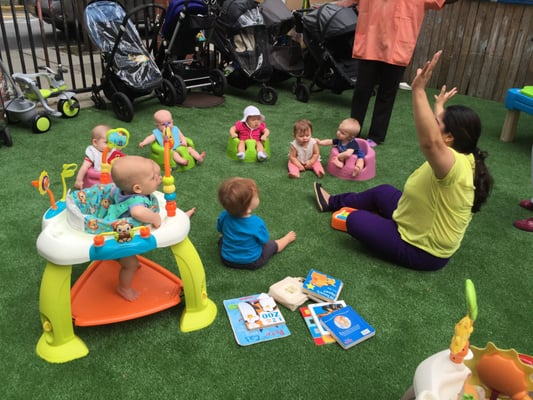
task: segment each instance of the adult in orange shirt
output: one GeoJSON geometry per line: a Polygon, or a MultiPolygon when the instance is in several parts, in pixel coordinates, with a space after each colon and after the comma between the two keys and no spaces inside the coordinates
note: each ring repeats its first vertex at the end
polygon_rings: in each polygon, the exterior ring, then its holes
{"type": "Polygon", "coordinates": [[[357,5],[359,15],[356,29],[352,57],[360,60],[358,73],[352,99],[351,117],[357,119],[362,127],[374,87],[378,85],[372,119],[367,139],[371,145],[380,144],[384,142],[391,116],[396,95],[406,67],[410,63],[426,11],[432,9],[440,10],[445,4],[453,3],[458,0],[345,0],[337,3],[343,5],[357,5]]]}

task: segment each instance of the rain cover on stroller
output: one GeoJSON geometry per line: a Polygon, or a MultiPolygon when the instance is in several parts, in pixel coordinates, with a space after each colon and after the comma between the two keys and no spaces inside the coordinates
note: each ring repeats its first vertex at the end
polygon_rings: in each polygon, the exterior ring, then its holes
{"type": "Polygon", "coordinates": [[[271,67],[269,57],[269,43],[264,20],[257,3],[253,0],[226,0],[223,4],[221,11],[216,20],[214,36],[215,36],[215,44],[221,51],[225,51],[227,56],[233,58],[248,76],[257,78],[271,75],[271,67]]]}
{"type": "Polygon", "coordinates": [[[87,5],[85,12],[85,22],[90,40],[102,51],[105,64],[112,62],[112,71],[124,84],[132,88],[143,90],[157,87],[161,85],[162,77],[160,70],[144,45],[136,28],[132,21],[128,18],[124,31],[121,31],[121,25],[126,15],[124,8],[118,3],[110,1],[97,1],[87,5]]]}

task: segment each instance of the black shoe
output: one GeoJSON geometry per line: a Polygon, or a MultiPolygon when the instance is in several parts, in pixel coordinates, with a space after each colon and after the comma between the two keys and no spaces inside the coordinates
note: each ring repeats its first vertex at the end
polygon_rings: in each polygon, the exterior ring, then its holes
{"type": "Polygon", "coordinates": [[[314,190],[318,207],[321,212],[331,211],[330,210],[328,202],[324,199],[324,197],[322,193],[322,186],[320,183],[316,182],[314,184],[314,190]]]}

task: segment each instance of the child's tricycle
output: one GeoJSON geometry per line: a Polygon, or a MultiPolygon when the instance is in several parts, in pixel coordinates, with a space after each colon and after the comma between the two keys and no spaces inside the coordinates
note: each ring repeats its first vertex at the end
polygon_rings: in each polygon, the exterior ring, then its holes
{"type": "Polygon", "coordinates": [[[62,74],[68,71],[59,64],[56,73],[49,67],[38,67],[41,72],[31,74],[15,73],[11,77],[0,60],[0,65],[5,84],[4,111],[7,122],[31,122],[33,133],[44,133],[50,129],[51,123],[49,116],[71,118],[78,115],[80,108],[79,102],[75,97],[74,92],[66,91],[66,85],[62,74]],[[47,98],[58,97],[57,112],[48,104],[47,98]],[[38,81],[48,83],[48,88],[40,88],[38,81]],[[40,102],[42,109],[36,108],[40,102]]]}

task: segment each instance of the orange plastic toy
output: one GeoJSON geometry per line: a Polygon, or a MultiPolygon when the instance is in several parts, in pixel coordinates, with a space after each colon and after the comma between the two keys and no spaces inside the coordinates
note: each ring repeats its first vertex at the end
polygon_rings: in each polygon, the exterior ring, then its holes
{"type": "Polygon", "coordinates": [[[339,210],[333,213],[332,216],[331,224],[334,229],[346,232],[347,231],[346,224],[346,220],[347,218],[350,213],[356,211],[356,209],[348,207],[344,207],[339,210]]]}
{"type": "Polygon", "coordinates": [[[71,290],[71,297],[72,317],[76,326],[93,326],[113,323],[138,318],[170,308],[180,303],[183,285],[180,279],[165,268],[142,256],[137,256],[141,266],[137,272],[133,284],[142,293],[135,302],[129,302],[116,295],[115,290],[118,284],[120,265],[116,260],[103,260],[93,262],[84,272],[80,278],[76,281],[71,290]]]}

